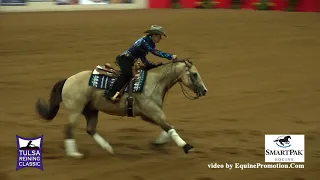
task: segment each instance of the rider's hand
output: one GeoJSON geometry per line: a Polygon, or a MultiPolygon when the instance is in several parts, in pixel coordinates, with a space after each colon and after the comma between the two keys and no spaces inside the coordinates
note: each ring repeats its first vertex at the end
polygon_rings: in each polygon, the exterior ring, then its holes
{"type": "Polygon", "coordinates": [[[177,60],[177,55],[173,55],[172,61],[173,60],[177,60]]]}

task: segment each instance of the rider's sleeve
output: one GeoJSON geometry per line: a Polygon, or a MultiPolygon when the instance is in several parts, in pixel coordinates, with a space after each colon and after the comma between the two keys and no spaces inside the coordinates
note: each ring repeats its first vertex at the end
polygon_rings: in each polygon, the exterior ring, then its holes
{"type": "Polygon", "coordinates": [[[140,58],[144,65],[147,65],[145,66],[152,64],[145,56],[144,56],[140,58]]]}
{"type": "Polygon", "coordinates": [[[142,43],[143,46],[150,52],[156,56],[163,58],[165,58],[169,60],[172,60],[173,59],[173,55],[172,54],[163,52],[159,50],[153,48],[144,40],[142,43]]]}

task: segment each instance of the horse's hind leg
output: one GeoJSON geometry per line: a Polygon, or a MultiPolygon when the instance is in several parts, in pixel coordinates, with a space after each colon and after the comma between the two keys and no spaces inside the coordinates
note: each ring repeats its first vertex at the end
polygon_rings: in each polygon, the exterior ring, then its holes
{"type": "Polygon", "coordinates": [[[155,141],[151,143],[154,145],[163,145],[168,143],[170,139],[170,138],[169,134],[165,131],[163,130],[159,135],[155,141]]]}
{"type": "Polygon", "coordinates": [[[83,154],[82,154],[78,151],[75,139],[74,140],[73,130],[76,126],[78,122],[79,118],[81,114],[81,111],[78,112],[74,111],[75,112],[70,112],[68,120],[69,121],[66,127],[65,136],[65,151],[67,155],[68,156],[75,157],[79,157],[79,158],[83,157],[83,154]]]}
{"type": "MultiPolygon", "coordinates": [[[[170,141],[170,137],[166,131],[162,130],[162,131],[158,137],[152,142],[151,143],[156,146],[158,146],[166,144],[170,141]]],[[[144,121],[149,122],[155,125],[159,125],[151,119],[145,116],[143,116],[141,117],[144,121]]]]}
{"type": "Polygon", "coordinates": [[[113,149],[111,145],[102,137],[98,134],[96,129],[98,121],[98,115],[99,111],[91,109],[88,106],[84,108],[83,115],[85,116],[87,124],[87,133],[95,140],[97,144],[99,144],[101,148],[105,150],[109,153],[113,155],[114,155],[113,149]]]}

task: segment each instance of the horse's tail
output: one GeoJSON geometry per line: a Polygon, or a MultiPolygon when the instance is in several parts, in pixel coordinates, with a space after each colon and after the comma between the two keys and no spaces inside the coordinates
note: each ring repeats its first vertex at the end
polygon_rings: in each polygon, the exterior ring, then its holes
{"type": "Polygon", "coordinates": [[[62,97],[61,95],[64,84],[67,79],[65,79],[57,82],[53,87],[51,91],[49,102],[49,104],[44,100],[39,98],[36,103],[36,109],[38,113],[43,119],[52,121],[58,112],[60,107],[60,103],[62,102],[62,97]]]}
{"type": "Polygon", "coordinates": [[[274,140],[274,142],[280,141],[278,140],[274,140]]]}

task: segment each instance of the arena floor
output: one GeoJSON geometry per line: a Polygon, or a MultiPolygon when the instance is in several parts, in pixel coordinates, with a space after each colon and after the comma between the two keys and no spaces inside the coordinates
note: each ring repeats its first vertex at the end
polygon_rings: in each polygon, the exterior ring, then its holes
{"type": "MultiPolygon", "coordinates": [[[[244,179],[261,180],[317,180],[320,174],[320,82],[320,27],[318,14],[304,13],[268,12],[220,10],[142,10],[138,11],[120,11],[57,13],[1,14],[0,41],[0,99],[0,136],[0,180],[7,180],[169,180],[240,180],[244,179]],[[186,155],[173,142],[160,150],[151,149],[148,143],[158,135],[160,129],[138,119],[123,118],[101,114],[98,128],[102,135],[112,144],[117,155],[113,158],[105,152],[86,134],[84,117],[76,131],[76,135],[80,151],[87,155],[85,159],[80,160],[65,158],[63,147],[63,129],[67,121],[66,110],[62,107],[57,116],[50,124],[39,119],[34,110],[34,103],[38,97],[47,97],[54,83],[77,72],[110,62],[136,40],[151,24],[163,25],[170,37],[158,45],[159,49],[177,54],[180,58],[191,57],[198,69],[209,91],[206,97],[192,102],[183,96],[179,86],[175,86],[170,92],[166,102],[165,111],[170,120],[182,137],[195,146],[197,153],[186,155]],[[208,169],[208,163],[249,163],[264,162],[264,137],[265,133],[302,133],[306,135],[306,158],[305,169],[232,169],[208,169]],[[44,134],[44,171],[29,168],[15,171],[17,156],[15,134],[32,137],[44,134]]],[[[166,61],[150,55],[149,59],[156,61],[166,61]]]]}

